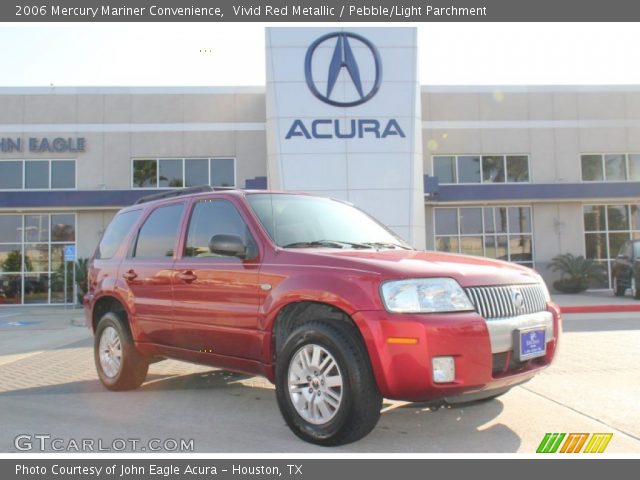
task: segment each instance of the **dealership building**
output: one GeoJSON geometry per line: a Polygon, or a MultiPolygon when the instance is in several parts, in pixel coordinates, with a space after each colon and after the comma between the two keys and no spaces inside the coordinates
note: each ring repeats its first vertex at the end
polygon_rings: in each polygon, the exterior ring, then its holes
{"type": "Polygon", "coordinates": [[[503,259],[533,267],[549,281],[558,276],[547,267],[553,256],[568,252],[598,261],[609,275],[593,288],[610,288],[610,265],[624,241],[640,237],[640,86],[420,86],[415,28],[266,28],[266,85],[254,87],[126,87],[0,88],[0,304],[56,304],[73,301],[71,259],[91,257],[101,234],[117,210],[148,194],[168,189],[202,185],[310,192],[347,200],[378,218],[415,247],[503,259]]]}

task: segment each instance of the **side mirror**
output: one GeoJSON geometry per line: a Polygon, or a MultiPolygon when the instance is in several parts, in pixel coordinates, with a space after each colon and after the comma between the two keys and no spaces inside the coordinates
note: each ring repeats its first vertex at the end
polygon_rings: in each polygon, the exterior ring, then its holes
{"type": "Polygon", "coordinates": [[[245,258],[247,248],[239,236],[234,235],[218,234],[220,235],[215,235],[210,239],[209,248],[210,252],[216,254],[228,256],[233,256],[241,258],[245,258]]]}

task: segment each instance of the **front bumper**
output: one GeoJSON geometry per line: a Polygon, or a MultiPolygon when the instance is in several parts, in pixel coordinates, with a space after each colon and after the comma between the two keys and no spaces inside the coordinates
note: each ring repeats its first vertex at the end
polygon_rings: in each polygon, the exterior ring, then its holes
{"type": "Polygon", "coordinates": [[[354,314],[353,318],[363,335],[371,361],[375,378],[381,394],[387,398],[411,401],[427,401],[508,388],[528,380],[540,370],[550,364],[554,358],[561,330],[560,310],[556,305],[549,303],[547,312],[506,319],[486,320],[475,312],[436,314],[391,314],[385,311],[361,311],[354,314]],[[516,361],[513,351],[513,331],[517,328],[529,327],[533,325],[545,326],[546,332],[546,355],[523,362],[516,361]],[[434,383],[432,376],[432,357],[449,356],[454,357],[456,375],[454,381],[449,383],[434,383]],[[389,338],[417,339],[417,343],[390,343],[389,338]]]}

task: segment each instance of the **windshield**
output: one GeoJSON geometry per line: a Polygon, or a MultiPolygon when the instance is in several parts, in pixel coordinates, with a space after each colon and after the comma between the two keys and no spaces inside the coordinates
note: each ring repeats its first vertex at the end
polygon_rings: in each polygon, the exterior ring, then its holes
{"type": "Polygon", "coordinates": [[[278,194],[249,194],[246,198],[265,229],[273,241],[279,246],[287,248],[323,247],[334,248],[394,248],[411,249],[406,243],[364,212],[352,206],[332,199],[300,195],[278,194]]]}

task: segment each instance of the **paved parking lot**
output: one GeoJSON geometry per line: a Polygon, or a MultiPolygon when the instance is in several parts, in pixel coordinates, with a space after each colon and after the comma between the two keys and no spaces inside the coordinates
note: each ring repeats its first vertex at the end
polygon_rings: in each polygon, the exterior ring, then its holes
{"type": "Polygon", "coordinates": [[[46,308],[0,309],[0,452],[15,452],[14,438],[19,435],[45,434],[62,440],[56,444],[66,446],[73,440],[92,439],[108,449],[116,439],[139,439],[138,448],[146,448],[150,439],[191,439],[194,452],[440,452],[514,452],[533,453],[546,432],[613,432],[607,453],[640,453],[640,378],[636,367],[640,358],[640,313],[565,316],[565,330],[557,362],[534,380],[493,401],[432,411],[423,405],[386,402],[379,425],[369,436],[357,443],[330,450],[304,443],[291,434],[279,414],[272,386],[264,380],[174,361],[164,361],[151,366],[147,382],[137,391],[116,393],[106,391],[99,383],[93,365],[91,339],[81,320],[81,310],[46,308]]]}

